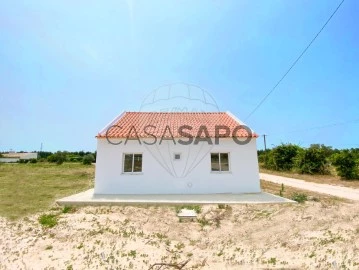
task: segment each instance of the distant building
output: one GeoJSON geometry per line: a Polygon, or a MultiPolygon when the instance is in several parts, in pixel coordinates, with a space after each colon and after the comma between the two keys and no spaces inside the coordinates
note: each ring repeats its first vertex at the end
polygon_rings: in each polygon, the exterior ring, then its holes
{"type": "Polygon", "coordinates": [[[38,155],[38,153],[17,153],[13,151],[10,151],[12,152],[2,154],[2,156],[4,157],[0,158],[0,162],[5,163],[11,163],[18,162],[20,159],[23,160],[37,159],[38,155]]]}

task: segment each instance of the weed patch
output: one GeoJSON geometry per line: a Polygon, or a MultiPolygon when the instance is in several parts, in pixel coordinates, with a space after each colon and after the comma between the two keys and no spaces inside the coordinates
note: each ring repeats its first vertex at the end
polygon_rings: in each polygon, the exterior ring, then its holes
{"type": "Polygon", "coordinates": [[[57,215],[49,214],[44,214],[39,217],[39,222],[42,226],[46,227],[51,228],[57,225],[58,221],[57,219],[57,215]]]}

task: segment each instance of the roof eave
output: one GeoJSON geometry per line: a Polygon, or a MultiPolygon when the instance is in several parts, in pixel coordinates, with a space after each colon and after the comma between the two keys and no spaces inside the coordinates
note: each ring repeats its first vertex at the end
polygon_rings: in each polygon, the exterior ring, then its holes
{"type": "Polygon", "coordinates": [[[100,131],[98,133],[95,137],[98,138],[102,137],[106,137],[106,133],[108,129],[120,120],[126,113],[126,111],[123,111],[122,113],[117,116],[109,123],[100,131]]]}

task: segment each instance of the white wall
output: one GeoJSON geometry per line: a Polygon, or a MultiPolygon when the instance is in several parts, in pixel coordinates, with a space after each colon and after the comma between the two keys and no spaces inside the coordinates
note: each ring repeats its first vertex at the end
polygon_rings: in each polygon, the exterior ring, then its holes
{"type": "MultiPolygon", "coordinates": [[[[129,141],[124,145],[125,138],[121,145],[112,145],[105,139],[98,139],[96,167],[95,194],[193,194],[226,193],[247,193],[260,192],[260,186],[256,144],[256,140],[252,139],[250,143],[243,145],[238,145],[231,138],[221,139],[219,145],[209,145],[205,142],[201,142],[197,145],[192,144],[187,146],[179,144],[174,145],[172,140],[162,142],[162,144],[151,145],[139,144],[137,140],[129,141]],[[142,174],[129,174],[123,173],[123,153],[143,153],[142,174]],[[211,171],[210,152],[228,152],[230,156],[230,172],[215,173],[211,171]],[[173,153],[181,153],[181,161],[174,160],[173,153]]],[[[152,138],[149,142],[153,142],[152,138]]]]}
{"type": "Polygon", "coordinates": [[[19,161],[21,159],[17,158],[0,158],[0,163],[14,163],[19,161]]]}

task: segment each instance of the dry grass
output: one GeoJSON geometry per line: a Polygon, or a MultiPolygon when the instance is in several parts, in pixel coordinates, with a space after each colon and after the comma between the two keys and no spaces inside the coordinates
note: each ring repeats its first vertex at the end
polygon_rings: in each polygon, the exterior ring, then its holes
{"type": "Polygon", "coordinates": [[[88,189],[93,186],[94,172],[94,167],[79,164],[67,163],[62,165],[58,165],[46,163],[28,164],[4,164],[0,163],[0,216],[4,216],[11,219],[14,219],[48,209],[53,204],[56,199],[88,189]]]}
{"type": "MultiPolygon", "coordinates": [[[[62,165],[57,165],[48,163],[26,164],[0,164],[0,215],[12,219],[17,218],[49,209],[56,199],[70,195],[87,189],[93,187],[94,171],[94,166],[86,166],[74,163],[66,163],[62,165]]],[[[336,177],[332,176],[322,176],[298,175],[308,181],[333,184],[338,183],[345,183],[355,187],[359,187],[359,182],[355,182],[343,181],[336,177]]],[[[311,197],[326,201],[336,201],[340,200],[339,198],[307,191],[299,190],[285,185],[285,190],[284,197],[291,198],[294,193],[304,193],[311,197]]],[[[262,180],[262,190],[278,195],[281,187],[282,186],[262,180]]],[[[285,176],[296,177],[296,174],[277,172],[261,169],[262,172],[285,176]]]]}
{"type": "Polygon", "coordinates": [[[359,181],[357,180],[344,180],[339,177],[340,176],[330,175],[315,175],[301,174],[293,172],[289,172],[275,171],[262,168],[260,168],[260,172],[275,175],[303,180],[309,182],[313,182],[317,183],[334,185],[348,187],[355,188],[359,188],[359,181]]]}

